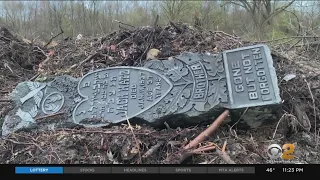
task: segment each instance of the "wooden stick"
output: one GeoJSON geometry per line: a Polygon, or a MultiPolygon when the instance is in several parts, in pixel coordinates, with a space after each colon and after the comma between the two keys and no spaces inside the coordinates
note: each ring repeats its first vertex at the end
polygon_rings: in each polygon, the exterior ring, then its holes
{"type": "Polygon", "coordinates": [[[133,130],[133,127],[132,127],[128,117],[126,118],[130,131],[131,129],[131,132],[136,143],[136,148],[137,146],[139,156],[139,160],[138,164],[140,164],[142,162],[141,158],[140,145],[138,140],[137,139],[133,130]]]}
{"type": "Polygon", "coordinates": [[[219,151],[221,150],[216,149],[216,151],[218,154],[226,163],[231,164],[237,164],[232,160],[231,160],[230,156],[225,152],[219,151]]]}
{"type": "Polygon", "coordinates": [[[203,152],[212,150],[218,148],[215,146],[210,146],[208,147],[196,149],[192,152],[195,153],[195,154],[203,152]]]}
{"type": "Polygon", "coordinates": [[[174,22],[170,21],[169,20],[170,25],[174,27],[178,32],[178,33],[182,33],[183,32],[177,25],[176,26],[174,22]]]}
{"type": "Polygon", "coordinates": [[[158,23],[159,17],[158,13],[157,15],[156,18],[154,25],[154,29],[156,29],[158,23]]]}
{"type": "Polygon", "coordinates": [[[36,75],[29,79],[29,81],[32,81],[36,79],[40,74],[41,73],[37,73],[36,75]]]}
{"type": "Polygon", "coordinates": [[[35,120],[39,120],[51,117],[54,117],[55,116],[64,114],[64,112],[61,112],[53,114],[43,116],[36,118],[35,119],[35,120]]]}
{"type": "Polygon", "coordinates": [[[200,143],[202,142],[214,132],[221,124],[227,117],[230,113],[230,111],[229,110],[225,110],[208,128],[197,136],[194,140],[192,140],[189,144],[184,147],[184,149],[190,149],[196,146],[200,143]]]}
{"type": "Polygon", "coordinates": [[[164,142],[158,142],[158,143],[150,148],[142,157],[143,158],[148,158],[149,157],[154,153],[160,148],[163,143],[164,145],[164,142]]]}
{"type": "Polygon", "coordinates": [[[225,152],[227,143],[227,141],[225,141],[222,148],[222,152],[225,152]]]}
{"type": "Polygon", "coordinates": [[[72,69],[76,67],[77,68],[78,68],[88,61],[89,61],[97,56],[99,53],[94,53],[96,54],[93,54],[89,56],[84,60],[82,61],[78,64],[72,65],[68,70],[69,73],[72,69]]]}
{"type": "Polygon", "coordinates": [[[316,144],[316,148],[318,145],[317,137],[318,139],[317,134],[317,114],[316,109],[315,100],[313,96],[313,94],[311,90],[310,86],[306,79],[303,80],[306,82],[306,83],[311,97],[313,105],[314,115],[314,126],[315,130],[314,131],[316,132],[314,132],[316,144]]]}
{"type": "Polygon", "coordinates": [[[7,99],[0,99],[0,102],[11,102],[11,100],[7,99]]]}
{"type": "Polygon", "coordinates": [[[133,28],[135,28],[135,26],[128,24],[122,22],[118,20],[114,20],[117,22],[120,24],[121,24],[132,27],[133,28]]]}
{"type": "Polygon", "coordinates": [[[180,157],[179,162],[181,163],[185,160],[191,156],[195,154],[199,154],[203,153],[207,151],[210,151],[215,149],[219,149],[219,147],[215,145],[211,145],[209,146],[203,147],[193,150],[184,150],[180,155],[180,157]]]}
{"type": "Polygon", "coordinates": [[[51,38],[47,43],[47,45],[46,43],[44,47],[47,47],[52,41],[54,39],[65,32],[63,30],[60,25],[60,32],[56,35],[51,38]]]}

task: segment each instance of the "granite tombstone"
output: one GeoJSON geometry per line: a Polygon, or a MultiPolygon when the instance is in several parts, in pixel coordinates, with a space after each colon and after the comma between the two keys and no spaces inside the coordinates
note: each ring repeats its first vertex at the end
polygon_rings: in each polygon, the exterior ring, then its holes
{"type": "Polygon", "coordinates": [[[47,128],[61,127],[65,123],[80,125],[86,127],[98,127],[105,126],[111,123],[120,123],[130,119],[141,120],[154,125],[161,125],[165,121],[170,124],[185,125],[194,124],[217,117],[225,109],[230,109],[232,119],[239,119],[240,116],[251,127],[259,126],[264,120],[272,119],[281,100],[277,83],[277,78],[270,50],[266,45],[256,45],[225,51],[219,54],[197,53],[186,52],[166,60],[150,60],[142,67],[132,67],[124,66],[95,70],[78,79],[67,76],[60,76],[49,82],[44,83],[36,82],[21,82],[11,94],[12,99],[17,107],[6,116],[2,129],[4,135],[20,129],[33,127],[39,124],[36,120],[40,117],[53,115],[61,112],[65,114],[65,120],[60,119],[54,123],[46,123],[47,128]],[[246,110],[245,115],[241,114],[246,110]]]}

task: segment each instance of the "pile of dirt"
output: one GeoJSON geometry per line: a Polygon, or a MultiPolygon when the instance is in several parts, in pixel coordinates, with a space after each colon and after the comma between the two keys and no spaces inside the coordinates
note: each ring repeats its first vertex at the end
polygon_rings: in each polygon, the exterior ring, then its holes
{"type": "Polygon", "coordinates": [[[42,63],[40,70],[43,74],[48,75],[68,74],[76,77],[81,76],[91,70],[113,66],[142,66],[147,59],[147,52],[153,48],[161,51],[156,59],[167,59],[168,57],[178,55],[184,51],[193,52],[205,52],[216,53],[224,50],[237,48],[249,44],[249,42],[244,42],[237,37],[226,34],[223,32],[215,32],[200,30],[185,24],[173,24],[163,27],[141,27],[130,30],[128,29],[114,32],[102,37],[86,37],[74,40],[69,39],[61,42],[56,46],[51,49],[54,54],[47,59],[46,63],[42,63]]]}
{"type": "MultiPolygon", "coordinates": [[[[161,50],[156,59],[166,59],[171,56],[177,55],[185,51],[218,53],[230,49],[256,44],[243,40],[239,37],[221,32],[214,32],[196,28],[180,23],[172,24],[162,27],[142,27],[131,29],[121,29],[102,37],[86,37],[74,40],[68,39],[61,41],[54,47],[43,47],[39,45],[26,43],[16,38],[0,34],[0,42],[6,56],[1,56],[0,63],[1,84],[0,123],[12,106],[10,101],[6,100],[8,95],[17,83],[31,78],[37,75],[37,80],[43,80],[58,75],[66,74],[76,77],[82,76],[92,70],[114,66],[142,66],[147,60],[147,54],[150,49],[156,49],[161,50]],[[10,46],[14,42],[24,47],[18,51],[10,46]],[[23,60],[27,60],[32,67],[25,66],[23,60]],[[8,66],[14,69],[12,73],[8,66]]],[[[207,127],[196,127],[171,129],[169,128],[158,132],[150,127],[140,126],[133,127],[125,125],[107,128],[83,129],[58,129],[48,132],[19,132],[0,139],[0,163],[73,163],[151,163],[155,164],[170,163],[182,163],[174,155],[179,153],[181,147],[185,145],[207,127]]],[[[245,131],[237,130],[236,126],[230,127],[226,125],[221,127],[205,142],[201,146],[213,144],[220,150],[224,149],[229,158],[236,163],[248,164],[267,163],[268,157],[265,150],[272,143],[282,144],[289,143],[296,143],[295,158],[299,163],[319,163],[319,131],[315,131],[319,126],[316,120],[320,118],[320,79],[319,62],[313,61],[296,49],[287,50],[278,46],[272,48],[283,105],[283,115],[278,123],[252,130],[245,131]],[[288,80],[289,75],[295,75],[295,78],[288,80]]],[[[230,162],[213,150],[205,153],[199,152],[184,161],[184,163],[221,164],[230,162]]]]}
{"type": "Polygon", "coordinates": [[[40,52],[38,47],[30,45],[17,37],[13,35],[4,27],[0,27],[0,53],[1,51],[0,58],[0,90],[3,91],[7,91],[9,85],[11,88],[11,85],[18,81],[27,80],[34,72],[34,64],[38,64],[44,60],[45,55],[40,52]]]}

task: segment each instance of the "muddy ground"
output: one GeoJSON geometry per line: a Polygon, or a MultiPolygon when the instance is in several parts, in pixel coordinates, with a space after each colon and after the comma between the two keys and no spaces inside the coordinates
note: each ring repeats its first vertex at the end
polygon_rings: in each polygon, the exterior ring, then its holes
{"type": "MultiPolygon", "coordinates": [[[[57,75],[67,74],[76,77],[82,76],[86,73],[95,69],[121,65],[128,66],[142,66],[147,60],[148,51],[153,48],[161,51],[156,58],[163,59],[179,54],[184,51],[217,53],[226,50],[258,43],[245,41],[238,37],[221,32],[214,32],[196,28],[183,24],[171,24],[163,27],[152,27],[124,28],[102,37],[85,37],[81,39],[67,39],[45,46],[32,42],[26,41],[1,28],[0,38],[0,126],[7,112],[14,106],[8,99],[8,95],[19,82],[30,80],[43,81],[57,75]]],[[[97,164],[174,164],[178,163],[197,164],[221,164],[230,163],[214,149],[206,152],[199,152],[182,161],[175,156],[181,148],[203,131],[207,127],[196,127],[156,130],[146,126],[130,126],[124,123],[123,125],[106,128],[82,129],[58,129],[48,132],[33,131],[16,133],[0,139],[0,164],[31,164],[38,163],[45,164],[49,163],[74,164],[84,163],[97,164]]],[[[238,164],[261,164],[270,163],[266,151],[268,146],[273,143],[279,144],[292,143],[296,145],[294,154],[295,158],[293,163],[301,163],[316,164],[320,163],[319,159],[320,85],[320,56],[315,47],[293,46],[284,44],[270,45],[273,53],[283,105],[281,110],[282,115],[271,124],[257,129],[247,130],[238,129],[236,125],[224,124],[208,139],[199,146],[213,144],[218,149],[224,149],[222,145],[226,144],[225,152],[231,160],[238,164]],[[287,81],[284,77],[289,74],[296,74],[295,78],[287,81]]]]}

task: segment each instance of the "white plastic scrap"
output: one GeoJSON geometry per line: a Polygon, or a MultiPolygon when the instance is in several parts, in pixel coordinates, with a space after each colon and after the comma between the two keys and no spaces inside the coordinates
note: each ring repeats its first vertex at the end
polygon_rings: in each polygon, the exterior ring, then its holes
{"type": "Polygon", "coordinates": [[[294,74],[287,74],[283,79],[283,80],[288,81],[293,79],[297,76],[294,74]]]}

